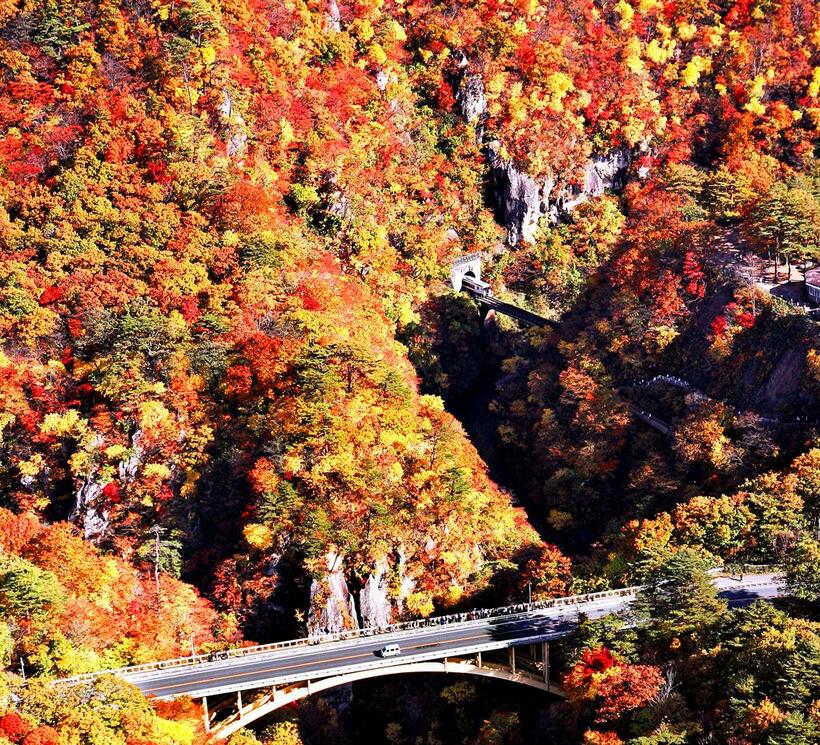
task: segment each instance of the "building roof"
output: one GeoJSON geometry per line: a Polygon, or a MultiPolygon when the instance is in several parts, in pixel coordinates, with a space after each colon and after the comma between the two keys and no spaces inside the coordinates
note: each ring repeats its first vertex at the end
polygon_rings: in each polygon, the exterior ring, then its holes
{"type": "Polygon", "coordinates": [[[820,288],[820,267],[807,271],[805,277],[806,283],[820,288]]]}

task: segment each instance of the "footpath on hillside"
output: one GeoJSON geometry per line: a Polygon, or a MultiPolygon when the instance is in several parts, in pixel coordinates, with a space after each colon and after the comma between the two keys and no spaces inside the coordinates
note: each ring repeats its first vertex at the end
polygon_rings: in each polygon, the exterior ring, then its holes
{"type": "Polygon", "coordinates": [[[708,260],[724,273],[732,276],[743,283],[752,286],[812,313],[816,313],[818,309],[811,303],[806,292],[803,268],[796,264],[780,263],[775,267],[774,262],[755,254],[737,229],[731,228],[715,236],[709,246],[708,260]]]}

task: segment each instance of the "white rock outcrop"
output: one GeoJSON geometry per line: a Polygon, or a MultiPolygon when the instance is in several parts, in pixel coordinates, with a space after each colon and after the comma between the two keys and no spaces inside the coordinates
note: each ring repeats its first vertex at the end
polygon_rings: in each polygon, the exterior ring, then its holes
{"type": "MultiPolygon", "coordinates": [[[[406,557],[404,546],[400,546],[396,553],[397,562],[393,566],[388,556],[378,560],[359,594],[359,607],[363,627],[374,627],[385,626],[400,621],[405,609],[405,600],[415,589],[416,581],[405,573],[406,557]]],[[[428,538],[428,545],[436,546],[432,540],[428,538]]]]}
{"type": "Polygon", "coordinates": [[[522,170],[511,160],[500,156],[501,145],[497,140],[488,144],[488,151],[500,219],[507,230],[507,243],[514,245],[521,241],[534,243],[539,222],[545,218],[552,223],[556,223],[590,198],[599,196],[606,191],[617,191],[623,188],[632,159],[632,151],[627,148],[620,148],[603,155],[595,155],[585,166],[582,186],[572,187],[566,186],[556,189],[556,179],[548,178],[538,181],[522,170]]]}
{"type": "Polygon", "coordinates": [[[223,90],[223,100],[218,109],[221,117],[224,134],[227,155],[232,158],[237,157],[245,148],[248,139],[245,121],[241,113],[235,108],[233,99],[227,90],[223,90]]]}
{"type": "Polygon", "coordinates": [[[359,594],[359,606],[363,627],[382,627],[393,623],[394,607],[389,597],[388,577],[389,567],[386,560],[381,560],[376,563],[375,568],[368,578],[359,594]]]}
{"type": "Polygon", "coordinates": [[[396,610],[399,617],[404,611],[404,601],[415,590],[416,584],[415,580],[405,573],[406,559],[404,548],[399,548],[398,578],[399,584],[398,593],[396,599],[396,610]]]}
{"type": "Polygon", "coordinates": [[[344,574],[344,560],[336,551],[329,551],[326,556],[327,573],[321,578],[312,580],[310,591],[310,604],[307,621],[307,628],[310,635],[330,634],[359,627],[354,600],[349,591],[344,574]]]}
{"type": "Polygon", "coordinates": [[[627,148],[618,148],[604,155],[595,156],[587,165],[585,171],[584,192],[591,196],[599,196],[607,190],[619,190],[625,186],[626,175],[632,160],[632,151],[627,148]]]}
{"type": "Polygon", "coordinates": [[[68,517],[69,521],[81,527],[85,540],[100,540],[109,530],[109,512],[104,505],[106,501],[103,496],[103,486],[89,475],[77,492],[74,506],[68,517]]]}
{"type": "Polygon", "coordinates": [[[341,15],[336,0],[328,0],[326,15],[326,27],[328,31],[336,32],[337,33],[341,31],[341,15]]]}
{"type": "Polygon", "coordinates": [[[520,170],[512,160],[503,158],[500,154],[501,146],[497,140],[488,144],[488,153],[495,189],[495,194],[500,218],[507,231],[507,241],[511,246],[521,241],[533,243],[539,221],[544,217],[550,215],[550,196],[556,184],[551,178],[538,182],[528,174],[520,170]]]}
{"type": "Polygon", "coordinates": [[[144,433],[140,430],[136,430],[131,437],[131,453],[128,458],[121,461],[118,465],[118,474],[121,481],[125,483],[133,480],[136,476],[139,468],[142,463],[143,448],[141,443],[144,438],[144,433]]]}
{"type": "Polygon", "coordinates": [[[482,75],[478,74],[466,74],[461,77],[455,96],[458,108],[463,117],[470,123],[478,127],[483,125],[487,116],[487,102],[482,75]]]}

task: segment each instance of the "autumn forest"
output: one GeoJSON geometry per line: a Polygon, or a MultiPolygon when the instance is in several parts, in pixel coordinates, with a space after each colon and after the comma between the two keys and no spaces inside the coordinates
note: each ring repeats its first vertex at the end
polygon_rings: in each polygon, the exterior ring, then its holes
{"type": "Polygon", "coordinates": [[[115,675],[55,688],[54,679],[168,658],[598,590],[644,585],[632,622],[618,616],[584,620],[555,646],[553,668],[567,698],[456,676],[379,678],[284,708],[230,738],[231,745],[522,743],[800,745],[820,742],[820,310],[820,80],[820,5],[800,0],[0,0],[0,745],[191,745],[208,742],[197,700],[155,701],[115,675]],[[784,578],[785,596],[731,610],[710,581],[708,569],[764,565],[784,578]],[[494,295],[550,321],[533,327],[491,312],[449,283],[452,261],[476,253],[494,295]]]}

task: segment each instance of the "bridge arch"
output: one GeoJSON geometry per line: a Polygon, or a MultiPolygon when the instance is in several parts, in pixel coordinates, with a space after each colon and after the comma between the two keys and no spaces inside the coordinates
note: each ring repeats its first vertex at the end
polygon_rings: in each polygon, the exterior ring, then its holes
{"type": "Polygon", "coordinates": [[[252,704],[242,707],[242,711],[215,726],[212,730],[212,739],[216,741],[223,740],[253,722],[282,707],[313,694],[342,685],[369,678],[391,675],[419,673],[449,673],[477,675],[517,683],[562,696],[564,695],[560,688],[545,681],[540,676],[524,671],[515,672],[500,666],[482,666],[470,661],[453,661],[445,660],[402,664],[389,667],[354,672],[323,679],[313,682],[309,681],[268,694],[252,704]]]}
{"type": "Polygon", "coordinates": [[[476,280],[481,281],[481,253],[473,253],[459,258],[454,261],[451,267],[450,274],[451,285],[456,292],[460,292],[462,287],[462,278],[468,275],[476,280]]]}

